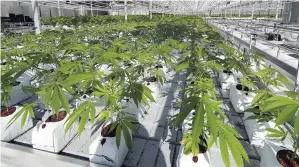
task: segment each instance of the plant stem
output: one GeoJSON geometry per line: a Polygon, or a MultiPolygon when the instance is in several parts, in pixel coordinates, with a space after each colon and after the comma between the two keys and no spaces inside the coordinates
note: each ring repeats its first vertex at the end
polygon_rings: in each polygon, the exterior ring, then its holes
{"type": "Polygon", "coordinates": [[[294,148],[295,146],[294,152],[291,159],[291,162],[293,162],[297,155],[296,152],[297,154],[298,146],[299,136],[298,134],[297,140],[293,141],[296,142],[294,144],[294,148]]]}

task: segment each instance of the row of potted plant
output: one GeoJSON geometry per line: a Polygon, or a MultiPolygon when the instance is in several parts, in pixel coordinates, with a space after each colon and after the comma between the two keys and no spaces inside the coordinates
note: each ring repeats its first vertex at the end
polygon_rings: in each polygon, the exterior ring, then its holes
{"type": "MultiPolygon", "coordinates": [[[[136,131],[136,127],[132,122],[138,121],[139,113],[146,114],[149,105],[154,102],[162,88],[166,71],[174,66],[176,58],[173,54],[173,50],[177,50],[182,54],[188,54],[188,49],[184,47],[185,36],[176,37],[173,31],[188,29],[189,21],[196,21],[197,18],[187,17],[182,17],[177,20],[169,19],[154,24],[154,30],[146,27],[139,27],[134,23],[121,32],[117,30],[111,31],[104,25],[98,29],[104,28],[105,35],[95,36],[91,38],[86,38],[88,32],[98,28],[93,27],[89,28],[84,27],[72,30],[57,29],[46,31],[39,35],[24,34],[23,36],[9,36],[5,39],[3,52],[5,64],[1,65],[3,72],[1,79],[2,85],[1,90],[7,94],[6,98],[2,98],[2,105],[7,101],[12,104],[2,108],[3,118],[8,121],[8,126],[14,125],[15,129],[11,129],[15,134],[5,141],[8,141],[25,132],[26,120],[32,121],[32,117],[36,117],[36,108],[42,108],[47,111],[41,120],[34,128],[32,134],[32,143],[34,148],[55,152],[59,152],[77,133],[82,134],[88,121],[94,124],[104,120],[99,136],[90,147],[90,160],[97,163],[114,166],[120,166],[131,145],[132,133],[136,131]],[[19,80],[21,76],[30,74],[29,84],[22,87],[22,93],[28,93],[39,97],[36,102],[25,104],[22,110],[12,110],[17,103],[11,103],[18,94],[17,91],[9,91],[15,81],[19,80]],[[173,24],[177,29],[171,31],[166,25],[173,24]],[[71,107],[70,99],[75,99],[75,108],[71,107]],[[108,152],[106,148],[114,151],[108,152]],[[18,122],[22,125],[18,127],[18,122]],[[67,36],[73,34],[75,36],[67,36]]],[[[197,20],[199,24],[204,24],[201,20],[197,20]]],[[[34,125],[28,125],[28,129],[34,125]]]]}
{"type": "MultiPolygon", "coordinates": [[[[298,135],[297,128],[299,121],[294,121],[294,126],[287,130],[283,124],[284,124],[297,118],[297,113],[298,109],[295,102],[297,98],[297,92],[291,91],[291,83],[285,76],[275,69],[267,67],[263,59],[255,57],[255,61],[246,60],[246,62],[251,64],[244,64],[242,69],[237,66],[225,70],[219,74],[219,79],[223,89],[226,89],[227,93],[236,112],[244,113],[244,124],[251,144],[257,147],[260,155],[261,155],[261,166],[298,166],[298,140],[298,135]],[[259,64],[257,68],[252,68],[256,63],[259,64]],[[238,70],[242,75],[237,75],[238,70]],[[247,65],[251,67],[246,69],[247,65]],[[274,138],[280,138],[280,141],[274,138]]],[[[240,62],[244,61],[243,56],[239,60],[240,62]]]]}

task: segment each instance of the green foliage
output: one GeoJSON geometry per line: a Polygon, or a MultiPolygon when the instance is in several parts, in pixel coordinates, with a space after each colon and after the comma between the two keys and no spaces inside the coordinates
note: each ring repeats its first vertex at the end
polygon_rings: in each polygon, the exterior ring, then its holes
{"type": "MultiPolygon", "coordinates": [[[[234,159],[239,167],[243,167],[243,158],[248,162],[248,157],[242,146],[237,139],[238,133],[232,128],[225,124],[226,116],[219,106],[222,102],[217,100],[214,83],[210,71],[220,71],[224,69],[232,69],[243,72],[247,70],[248,65],[247,58],[235,49],[224,43],[220,35],[205,23],[201,18],[192,16],[180,16],[170,17],[154,16],[151,21],[148,16],[129,16],[128,22],[123,22],[123,16],[82,16],[78,17],[62,17],[42,18],[42,23],[48,25],[73,25],[71,29],[67,29],[60,27],[53,29],[46,30],[39,35],[27,34],[20,36],[5,36],[2,40],[6,49],[2,49],[3,56],[0,60],[4,60],[8,63],[1,67],[2,99],[8,101],[11,93],[11,87],[21,75],[30,71],[35,71],[32,77],[33,85],[24,87],[22,91],[39,95],[46,107],[58,113],[62,107],[68,112],[69,116],[66,122],[65,133],[75,122],[79,122],[79,136],[83,132],[89,119],[93,125],[104,122],[112,124],[109,132],[116,130],[116,142],[118,147],[123,135],[128,148],[132,148],[132,140],[130,131],[136,132],[136,126],[131,123],[137,121],[124,113],[123,99],[132,100],[139,107],[141,103],[148,105],[155,100],[150,89],[139,81],[147,77],[156,76],[158,84],[163,84],[165,80],[165,75],[161,67],[172,68],[178,72],[184,69],[195,84],[189,84],[185,91],[185,98],[181,103],[182,111],[171,120],[170,124],[177,126],[183,123],[187,116],[194,112],[196,113],[191,120],[191,126],[182,142],[185,146],[184,153],[199,154],[199,145],[211,148],[213,144],[219,145],[225,165],[229,166],[229,151],[233,155],[234,159]],[[81,100],[81,96],[91,91],[87,99],[74,109],[70,105],[66,94],[72,95],[75,100],[81,100]],[[96,106],[101,100],[105,100],[105,109],[96,116],[96,106]],[[225,55],[224,61],[216,57],[221,54],[225,55]],[[16,44],[24,46],[25,47],[16,49],[16,44]],[[174,55],[173,51],[178,51],[179,55],[174,55]]],[[[22,115],[22,120],[29,116],[34,117],[33,105],[28,104],[15,115],[10,124],[22,115]]],[[[265,103],[263,110],[268,109],[267,102],[263,99],[271,96],[261,91],[261,95],[254,100],[255,104],[265,103]]],[[[279,123],[284,122],[288,117],[282,115],[279,123]]],[[[284,77],[278,80],[283,81],[284,77]]]]}

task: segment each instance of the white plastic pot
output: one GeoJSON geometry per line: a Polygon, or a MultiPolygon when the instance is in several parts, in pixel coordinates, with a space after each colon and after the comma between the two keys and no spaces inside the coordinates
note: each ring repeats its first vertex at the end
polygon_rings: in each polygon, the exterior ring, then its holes
{"type": "Polygon", "coordinates": [[[269,128],[274,128],[275,126],[275,122],[272,120],[271,120],[267,122],[258,122],[254,119],[252,119],[246,120],[246,119],[254,114],[250,112],[245,112],[244,115],[244,124],[250,143],[251,144],[257,147],[262,148],[264,145],[264,141],[268,133],[269,132],[264,129],[269,128]]]}
{"type": "Polygon", "coordinates": [[[16,107],[16,111],[10,115],[5,117],[0,117],[1,131],[1,141],[10,141],[22,134],[32,127],[33,127],[33,122],[32,118],[28,115],[28,116],[23,127],[21,129],[21,125],[22,115],[9,126],[7,128],[8,122],[24,107],[18,106],[14,106],[16,107]]]}
{"type": "Polygon", "coordinates": [[[248,95],[245,95],[245,91],[244,93],[236,88],[236,85],[232,85],[230,88],[230,92],[229,97],[234,108],[236,112],[241,113],[245,112],[244,111],[250,107],[252,101],[256,94],[252,92],[248,92],[248,95]]]}
{"type": "MultiPolygon", "coordinates": [[[[121,167],[126,156],[129,150],[126,144],[125,139],[123,135],[121,137],[119,148],[117,146],[116,141],[116,137],[104,137],[100,134],[92,143],[89,147],[89,159],[91,162],[106,166],[113,167],[121,167]]],[[[132,139],[132,132],[129,130],[130,134],[132,139]]],[[[102,128],[107,124],[103,124],[101,128],[102,131],[102,128]]]]}
{"type": "Polygon", "coordinates": [[[260,167],[283,167],[278,161],[276,157],[277,152],[281,150],[293,150],[293,148],[289,145],[291,145],[290,141],[287,141],[287,145],[276,142],[268,141],[266,141],[264,145],[264,146],[261,158],[260,167]],[[290,146],[287,146],[288,145],[290,146]]]}
{"type": "Polygon", "coordinates": [[[141,103],[138,104],[138,108],[135,103],[131,98],[128,102],[125,100],[124,99],[121,103],[121,105],[126,108],[124,108],[124,113],[125,111],[126,115],[130,116],[138,120],[139,121],[143,120],[144,117],[147,112],[147,111],[149,107],[141,103]]]}
{"type": "Polygon", "coordinates": [[[192,153],[186,155],[183,153],[184,147],[185,146],[181,145],[179,151],[178,156],[176,162],[176,166],[179,167],[211,167],[211,161],[210,156],[208,151],[205,153],[201,153],[197,155],[198,159],[197,163],[193,162],[193,157],[192,153]]]}
{"type": "Polygon", "coordinates": [[[29,98],[32,95],[24,93],[22,89],[22,86],[28,86],[30,85],[29,80],[25,81],[24,79],[23,81],[19,81],[20,83],[19,85],[12,87],[12,91],[13,91],[10,96],[10,100],[8,101],[8,105],[9,107],[17,104],[29,98]]]}
{"type": "Polygon", "coordinates": [[[77,133],[78,125],[78,121],[75,121],[68,131],[64,133],[65,129],[66,121],[69,116],[69,114],[67,114],[65,118],[62,120],[58,122],[44,122],[40,121],[33,129],[32,134],[32,144],[33,148],[34,148],[51,152],[57,153],[63,149],[77,133]],[[44,123],[46,126],[43,128],[44,123]]]}
{"type": "Polygon", "coordinates": [[[224,98],[228,98],[229,96],[229,90],[231,86],[232,85],[237,83],[237,77],[232,74],[222,73],[224,72],[219,72],[219,77],[220,85],[222,89],[221,90],[222,95],[224,98]]]}

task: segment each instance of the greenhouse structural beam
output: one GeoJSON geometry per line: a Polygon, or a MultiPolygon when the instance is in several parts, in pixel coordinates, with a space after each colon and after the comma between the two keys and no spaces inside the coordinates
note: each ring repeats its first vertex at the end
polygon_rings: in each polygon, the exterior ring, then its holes
{"type": "Polygon", "coordinates": [[[34,23],[36,31],[36,34],[40,34],[41,32],[41,28],[40,15],[40,11],[37,0],[32,0],[32,8],[34,15],[34,23]]]}

